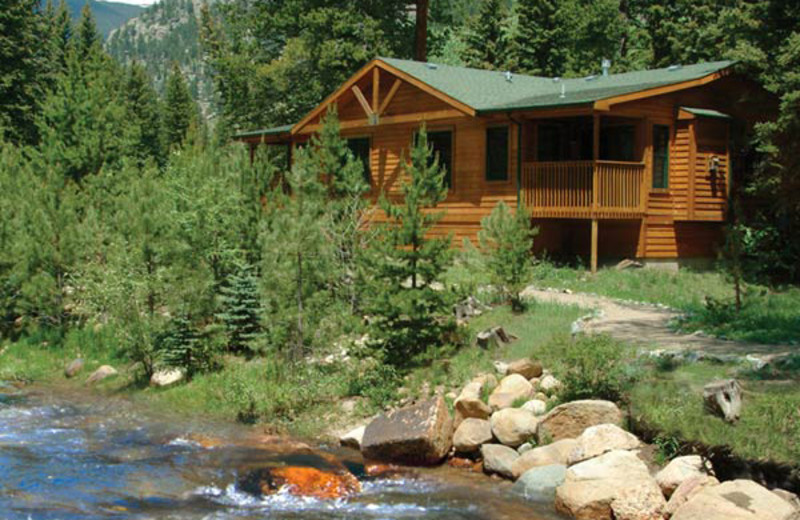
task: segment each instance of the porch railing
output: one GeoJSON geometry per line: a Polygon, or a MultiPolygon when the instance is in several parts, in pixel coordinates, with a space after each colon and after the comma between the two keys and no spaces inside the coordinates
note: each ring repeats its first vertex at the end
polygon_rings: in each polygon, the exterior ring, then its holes
{"type": "Polygon", "coordinates": [[[523,164],[522,193],[523,201],[534,215],[569,218],[623,218],[640,215],[644,209],[644,193],[645,168],[643,163],[612,161],[556,161],[552,162],[532,162],[523,164]]]}

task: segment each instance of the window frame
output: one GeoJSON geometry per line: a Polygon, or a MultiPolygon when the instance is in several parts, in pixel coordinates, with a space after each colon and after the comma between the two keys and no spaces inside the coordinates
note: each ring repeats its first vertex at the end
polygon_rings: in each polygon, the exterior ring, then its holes
{"type": "Polygon", "coordinates": [[[671,124],[664,122],[653,122],[650,129],[651,147],[651,185],[650,187],[653,192],[660,192],[665,193],[669,191],[670,187],[670,159],[673,136],[673,130],[671,124]],[[664,155],[664,168],[661,173],[661,179],[663,183],[657,186],[656,183],[656,133],[657,129],[665,129],[667,135],[666,144],[666,152],[664,155]]]}
{"type": "Polygon", "coordinates": [[[498,124],[486,126],[484,134],[485,156],[484,182],[495,184],[509,183],[512,177],[511,172],[513,159],[512,155],[512,128],[510,124],[498,124]],[[507,138],[506,145],[506,166],[503,178],[490,178],[490,165],[489,142],[489,132],[497,129],[505,129],[507,138]]]}
{"type": "Polygon", "coordinates": [[[351,153],[354,151],[350,148],[349,143],[352,140],[366,140],[368,143],[368,152],[367,156],[368,160],[365,165],[365,171],[364,173],[366,177],[364,179],[372,189],[374,180],[372,168],[373,136],[370,134],[355,134],[353,135],[348,135],[342,136],[345,141],[347,146],[351,153]]]}

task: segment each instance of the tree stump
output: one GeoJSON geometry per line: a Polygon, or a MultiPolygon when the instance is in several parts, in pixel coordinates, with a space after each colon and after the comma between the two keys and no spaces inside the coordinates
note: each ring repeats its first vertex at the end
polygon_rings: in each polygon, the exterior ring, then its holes
{"type": "Polygon", "coordinates": [[[739,419],[742,405],[742,389],[740,384],[735,379],[717,381],[704,386],[703,393],[705,411],[718,416],[730,423],[734,423],[739,419]]]}
{"type": "Polygon", "coordinates": [[[497,326],[478,333],[477,338],[477,343],[481,348],[488,349],[493,345],[496,347],[501,347],[506,345],[517,339],[514,335],[508,334],[501,326],[497,326]]]}

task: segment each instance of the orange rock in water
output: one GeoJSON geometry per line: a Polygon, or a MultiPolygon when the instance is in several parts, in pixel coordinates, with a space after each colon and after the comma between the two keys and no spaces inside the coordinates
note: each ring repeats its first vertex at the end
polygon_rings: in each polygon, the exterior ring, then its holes
{"type": "Polygon", "coordinates": [[[386,477],[395,475],[405,471],[400,468],[401,467],[391,464],[371,463],[367,463],[365,466],[365,473],[371,477],[386,477]]]}
{"type": "Polygon", "coordinates": [[[311,497],[323,499],[333,499],[348,496],[361,490],[360,482],[352,474],[328,472],[309,467],[285,467],[271,469],[270,474],[273,488],[267,490],[262,485],[262,493],[267,494],[285,487],[291,495],[311,497]]]}

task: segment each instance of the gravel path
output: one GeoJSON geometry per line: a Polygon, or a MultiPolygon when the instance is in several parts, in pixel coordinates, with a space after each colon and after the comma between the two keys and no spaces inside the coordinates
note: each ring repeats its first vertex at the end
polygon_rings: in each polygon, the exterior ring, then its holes
{"type": "Polygon", "coordinates": [[[531,297],[539,301],[578,306],[598,311],[598,315],[584,323],[586,332],[607,333],[615,338],[655,349],[683,351],[688,350],[719,356],[749,356],[767,361],[783,356],[798,349],[789,345],[769,345],[719,339],[706,336],[701,333],[683,334],[674,332],[669,325],[671,320],[678,317],[680,313],[675,310],[653,305],[627,303],[605,297],[582,293],[574,293],[550,289],[545,291],[532,286],[525,289],[523,296],[531,297]]]}

